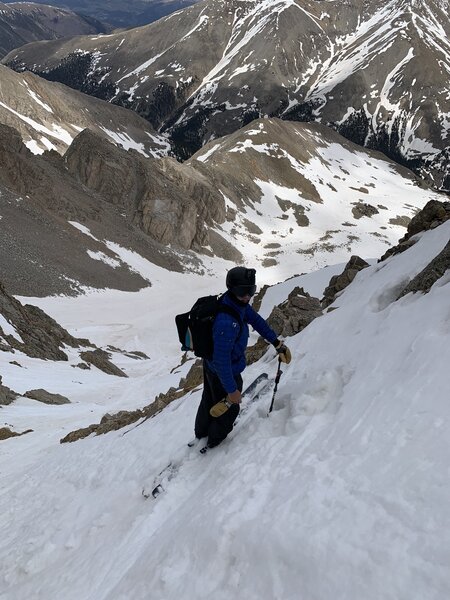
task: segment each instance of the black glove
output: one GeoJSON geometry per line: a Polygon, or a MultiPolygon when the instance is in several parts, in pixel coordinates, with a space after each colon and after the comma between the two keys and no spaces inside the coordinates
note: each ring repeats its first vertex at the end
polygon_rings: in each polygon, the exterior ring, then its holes
{"type": "Polygon", "coordinates": [[[291,362],[292,357],[291,353],[289,349],[284,343],[283,341],[277,339],[273,344],[278,354],[281,361],[287,364],[291,362]]]}

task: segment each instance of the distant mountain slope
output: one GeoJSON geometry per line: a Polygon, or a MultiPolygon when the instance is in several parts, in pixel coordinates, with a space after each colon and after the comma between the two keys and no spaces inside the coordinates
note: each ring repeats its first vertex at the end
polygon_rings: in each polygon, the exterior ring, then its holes
{"type": "Polygon", "coordinates": [[[184,164],[200,172],[224,198],[227,209],[226,220],[218,225],[217,230],[226,240],[233,240],[234,247],[244,255],[246,261],[272,267],[282,277],[289,277],[292,272],[308,272],[331,263],[344,262],[354,253],[364,257],[374,257],[381,254],[403,234],[410,219],[431,199],[446,200],[446,195],[433,192],[409,171],[379,153],[363,149],[321,124],[288,122],[277,119],[260,119],[227,137],[211,142],[184,164]]]}
{"type": "Polygon", "coordinates": [[[5,60],[17,70],[28,69],[136,110],[157,128],[168,131],[179,156],[186,159],[209,140],[234,131],[257,116],[267,115],[302,121],[317,120],[334,128],[353,141],[379,150],[427,177],[439,187],[450,189],[448,146],[450,103],[450,26],[445,0],[391,0],[387,2],[358,0],[318,2],[311,0],[230,0],[207,0],[145,27],[96,38],[88,37],[28,46],[10,54],[5,60]]]}
{"type": "Polygon", "coordinates": [[[369,258],[381,255],[404,234],[409,220],[431,199],[444,199],[445,195],[434,192],[408,170],[385,158],[382,154],[362,149],[323,125],[289,122],[276,119],[261,119],[230,135],[210,143],[182,165],[170,158],[148,160],[131,155],[88,132],[79,135],[65,154],[65,162],[70,173],[86,187],[103,196],[124,212],[132,210],[134,222],[158,242],[183,249],[272,268],[278,279],[336,262],[346,262],[353,253],[369,258]]]}
{"type": "Polygon", "coordinates": [[[129,262],[135,254],[164,269],[178,271],[182,269],[179,252],[175,253],[158,244],[133,223],[132,207],[128,210],[129,219],[122,208],[114,206],[107,197],[92,192],[69,174],[61,156],[55,153],[36,157],[23,144],[17,131],[0,124],[0,279],[12,293],[36,296],[79,293],[82,287],[109,288],[132,291],[151,285],[151,281],[141,277],[129,262]],[[124,249],[125,258],[116,255],[119,247],[124,249]]]}
{"type": "MultiPolygon", "coordinates": [[[[54,6],[68,7],[72,10],[85,16],[89,15],[103,22],[108,23],[116,27],[133,27],[147,24],[167,15],[197,2],[199,0],[129,0],[126,2],[120,0],[51,0],[54,6]]],[[[43,3],[47,0],[37,0],[38,3],[43,3]]]]}
{"type": "Polygon", "coordinates": [[[14,293],[38,295],[74,292],[85,286],[134,290],[149,284],[133,271],[141,256],[162,268],[174,271],[207,269],[212,256],[237,263],[245,262],[265,268],[266,276],[275,281],[331,263],[345,262],[355,253],[367,258],[384,254],[405,232],[410,218],[431,199],[442,199],[444,195],[431,191],[409,171],[376,153],[364,150],[320,124],[287,122],[277,119],[262,119],[225,138],[212,142],[182,165],[172,158],[147,158],[114,145],[103,136],[87,130],[79,134],[62,157],[55,153],[35,156],[22,145],[18,132],[0,125],[0,277],[14,293]],[[128,249],[125,254],[118,247],[128,249]]]}
{"type": "Polygon", "coordinates": [[[78,35],[88,35],[107,32],[110,28],[97,20],[79,15],[65,8],[58,8],[44,4],[38,4],[31,2],[16,2],[12,4],[5,4],[0,2],[0,58],[12,50],[32,41],[53,39],[78,35]]]}
{"type": "Polygon", "coordinates": [[[65,86],[47,81],[30,73],[18,74],[0,64],[0,123],[13,127],[20,132],[25,143],[29,149],[38,154],[51,149],[64,153],[76,135],[85,128],[89,128],[126,148],[134,148],[146,156],[166,155],[170,146],[165,138],[155,133],[151,125],[131,111],[107,103],[80,93],[65,86]]]}

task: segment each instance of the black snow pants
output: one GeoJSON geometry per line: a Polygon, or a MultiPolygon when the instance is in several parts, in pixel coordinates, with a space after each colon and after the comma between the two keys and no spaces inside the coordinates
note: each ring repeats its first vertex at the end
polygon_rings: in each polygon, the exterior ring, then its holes
{"type": "MultiPolygon", "coordinates": [[[[221,417],[212,417],[209,412],[213,405],[225,398],[227,394],[222,385],[217,375],[210,370],[204,363],[203,367],[204,387],[201,401],[197,413],[195,423],[195,436],[198,438],[208,437],[208,447],[214,447],[221,443],[231,431],[240,409],[238,404],[233,404],[221,417]]],[[[242,392],[243,383],[241,375],[239,374],[234,376],[237,389],[242,392]]]]}

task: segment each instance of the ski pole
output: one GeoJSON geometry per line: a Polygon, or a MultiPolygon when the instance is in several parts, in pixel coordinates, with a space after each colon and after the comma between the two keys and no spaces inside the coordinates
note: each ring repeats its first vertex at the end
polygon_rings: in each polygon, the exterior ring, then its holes
{"type": "Polygon", "coordinates": [[[275,385],[271,402],[270,407],[268,413],[268,417],[272,411],[276,394],[277,392],[278,384],[281,378],[282,373],[283,373],[281,369],[281,359],[279,356],[278,361],[278,366],[276,375],[275,380],[275,385]]]}

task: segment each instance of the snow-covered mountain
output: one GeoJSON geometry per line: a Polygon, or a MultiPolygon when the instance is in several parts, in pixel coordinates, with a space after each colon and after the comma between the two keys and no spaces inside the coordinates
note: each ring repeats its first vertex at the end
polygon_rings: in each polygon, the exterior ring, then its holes
{"type": "Polygon", "coordinates": [[[89,35],[107,32],[111,29],[95,19],[77,14],[66,8],[57,8],[44,3],[40,4],[32,2],[16,2],[8,5],[0,2],[0,57],[5,56],[8,52],[29,42],[81,35],[89,35]]]}
{"type": "MultiPolygon", "coordinates": [[[[82,599],[89,600],[213,598],[347,600],[352,598],[406,600],[413,598],[440,600],[449,596],[449,486],[448,469],[450,412],[449,353],[450,221],[414,235],[414,244],[405,251],[362,270],[334,303],[333,308],[287,342],[294,359],[284,370],[271,416],[266,417],[272,394],[270,389],[245,411],[228,440],[204,456],[186,450],[201,390],[197,389],[170,404],[163,412],[135,426],[62,446],[58,442],[70,429],[97,421],[104,412],[137,407],[178,382],[191,364],[180,365],[179,347],[173,329],[173,315],[185,309],[196,297],[223,288],[223,261],[210,259],[211,275],[167,272],[141,260],[138,267],[155,285],[133,295],[110,291],[78,297],[35,300],[75,335],[89,338],[99,345],[111,344],[147,352],[150,360],[136,362],[124,356],[120,365],[130,378],[113,378],[97,371],[73,369],[74,357],[66,363],[49,363],[15,353],[1,352],[3,384],[21,393],[36,381],[71,399],[71,404],[51,407],[22,397],[1,410],[2,421],[12,432],[34,431],[1,442],[0,539],[0,594],[16,600],[82,599]],[[174,461],[173,477],[157,500],[144,500],[141,492],[170,461],[174,461]]],[[[260,311],[264,317],[297,285],[320,297],[331,269],[295,278],[267,291],[260,311]]],[[[274,377],[277,362],[271,349],[262,360],[245,370],[245,385],[263,371],[274,377]]],[[[260,267],[258,284],[265,281],[265,270],[260,267]]]]}
{"type": "Polygon", "coordinates": [[[337,262],[345,262],[354,254],[372,258],[383,254],[402,237],[411,218],[431,199],[442,200],[447,197],[430,189],[409,171],[376,152],[365,150],[320,124],[287,122],[276,119],[261,119],[233,134],[212,142],[182,165],[172,158],[149,159],[111,144],[106,138],[87,130],[77,136],[62,158],[57,155],[34,156],[24,148],[18,135],[10,128],[0,128],[0,186],[4,186],[0,211],[2,230],[9,233],[0,240],[3,259],[0,268],[0,277],[14,293],[41,295],[78,290],[89,287],[135,290],[150,283],[135,274],[133,260],[125,260],[115,245],[123,246],[166,268],[176,270],[205,268],[207,256],[216,256],[232,263],[247,262],[265,267],[267,280],[273,282],[337,262]],[[43,274],[35,263],[48,266],[43,274]]]}
{"type": "Polygon", "coordinates": [[[35,154],[41,154],[47,150],[55,150],[62,154],[82,129],[88,128],[127,149],[132,147],[145,156],[161,156],[167,154],[169,147],[167,139],[156,133],[148,123],[131,111],[98,100],[59,84],[49,82],[30,73],[18,74],[0,64],[0,123],[13,127],[19,131],[27,147],[35,154]]]}
{"type": "Polygon", "coordinates": [[[445,200],[446,196],[432,191],[408,170],[387,159],[379,152],[367,151],[321,124],[288,122],[277,119],[259,119],[230,135],[208,144],[184,164],[200,172],[224,198],[227,216],[213,228],[243,254],[244,261],[269,267],[282,279],[299,272],[307,272],[337,262],[346,262],[353,253],[369,258],[381,254],[403,234],[410,219],[432,198],[445,200]]]}
{"type": "Polygon", "coordinates": [[[93,37],[31,45],[9,55],[5,60],[16,69],[28,69],[86,91],[96,89],[105,99],[133,108],[157,127],[168,131],[179,156],[186,158],[211,139],[234,131],[256,116],[268,115],[303,121],[317,120],[334,128],[353,141],[379,150],[425,175],[442,188],[448,189],[448,136],[450,49],[448,41],[450,32],[447,3],[442,0],[392,0],[388,2],[355,0],[318,2],[311,0],[210,0],[195,5],[150,25],[109,36],[93,37]]]}

